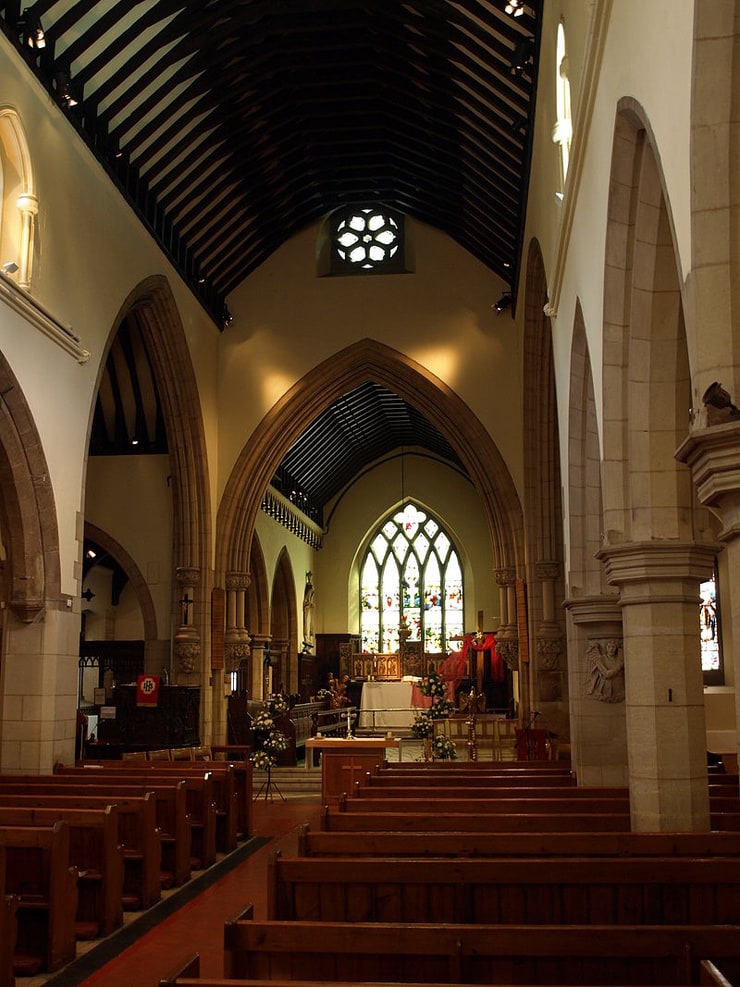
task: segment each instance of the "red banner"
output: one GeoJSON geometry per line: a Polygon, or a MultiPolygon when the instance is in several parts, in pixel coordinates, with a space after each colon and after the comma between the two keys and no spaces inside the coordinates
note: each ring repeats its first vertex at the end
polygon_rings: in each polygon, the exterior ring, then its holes
{"type": "Polygon", "coordinates": [[[160,675],[139,675],[137,679],[137,694],[136,701],[138,707],[156,707],[158,703],[160,683],[160,675]]]}

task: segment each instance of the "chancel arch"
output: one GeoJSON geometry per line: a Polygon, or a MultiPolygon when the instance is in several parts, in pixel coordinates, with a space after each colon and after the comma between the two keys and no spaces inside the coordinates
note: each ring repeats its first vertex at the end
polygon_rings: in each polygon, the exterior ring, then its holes
{"type": "Polygon", "coordinates": [[[618,109],[614,133],[609,220],[607,230],[603,340],[604,471],[603,475],[604,537],[599,555],[608,581],[619,590],[623,629],[626,716],[632,820],[634,829],[700,829],[709,826],[704,715],[697,612],[700,580],[712,571],[715,547],[703,541],[690,476],[675,461],[675,452],[688,433],[691,390],[678,253],[659,159],[645,114],[635,100],[625,99],[618,109]]]}
{"type": "Polygon", "coordinates": [[[373,380],[402,395],[434,424],[458,454],[483,501],[495,555],[502,565],[517,566],[522,560],[523,532],[521,506],[508,468],[490,436],[463,401],[438,378],[407,356],[373,340],[365,339],[339,352],[313,369],[294,385],[266,416],[245,445],[227,482],[218,512],[217,569],[224,572],[243,564],[247,558],[256,518],[266,489],[282,457],[301,432],[331,403],[363,381],[373,380]]]}

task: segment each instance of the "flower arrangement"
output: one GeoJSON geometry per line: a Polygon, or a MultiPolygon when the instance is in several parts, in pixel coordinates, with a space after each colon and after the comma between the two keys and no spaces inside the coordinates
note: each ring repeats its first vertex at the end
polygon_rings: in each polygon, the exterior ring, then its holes
{"type": "Polygon", "coordinates": [[[289,709],[289,705],[286,697],[281,694],[271,694],[268,698],[267,703],[268,711],[273,717],[283,715],[287,713],[289,709]]]}
{"type": "Polygon", "coordinates": [[[440,734],[434,738],[432,742],[432,760],[452,760],[456,759],[456,749],[453,741],[449,738],[440,734]]]}
{"type": "Polygon", "coordinates": [[[434,733],[434,720],[429,714],[429,710],[422,710],[415,713],[414,721],[411,727],[411,735],[418,739],[427,739],[433,737],[434,733]]]}
{"type": "Polygon", "coordinates": [[[268,710],[264,709],[260,711],[253,717],[252,724],[253,729],[257,732],[264,733],[268,733],[274,729],[274,719],[268,710]]]}
{"type": "Polygon", "coordinates": [[[446,684],[439,676],[436,670],[432,669],[426,676],[422,677],[419,687],[423,695],[432,697],[433,703],[435,699],[444,699],[446,696],[446,684]]]}
{"type": "Polygon", "coordinates": [[[268,770],[275,763],[275,759],[266,750],[261,749],[254,752],[250,755],[250,759],[256,769],[261,770],[268,770]]]}
{"type": "Polygon", "coordinates": [[[282,695],[274,694],[268,697],[265,707],[252,718],[252,725],[258,747],[249,757],[256,769],[268,771],[277,761],[277,755],[288,748],[288,738],[275,726],[275,718],[287,712],[289,707],[286,699],[282,695]]]}

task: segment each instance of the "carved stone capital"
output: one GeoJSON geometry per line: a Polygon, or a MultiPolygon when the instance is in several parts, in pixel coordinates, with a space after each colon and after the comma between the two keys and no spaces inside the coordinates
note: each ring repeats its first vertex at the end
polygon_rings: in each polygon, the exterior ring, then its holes
{"type": "Polygon", "coordinates": [[[20,599],[14,599],[8,603],[9,608],[22,623],[31,623],[37,619],[45,610],[44,604],[42,600],[20,599]]]}
{"type": "Polygon", "coordinates": [[[497,640],[495,648],[497,654],[502,658],[509,669],[513,671],[518,671],[519,663],[519,659],[518,640],[512,639],[510,640],[497,640]]]}
{"type": "Polygon", "coordinates": [[[498,586],[505,587],[509,587],[515,585],[516,575],[514,567],[505,567],[494,570],[495,580],[498,586]]]}
{"type": "Polygon", "coordinates": [[[251,653],[251,649],[248,643],[244,641],[229,642],[225,644],[225,653],[226,671],[230,672],[237,671],[240,666],[242,661],[248,659],[251,653]]]}
{"type": "Polygon", "coordinates": [[[180,671],[189,674],[197,670],[201,654],[201,643],[199,633],[193,626],[181,625],[174,637],[174,653],[179,662],[180,671]]]}
{"type": "Polygon", "coordinates": [[[227,591],[246,591],[249,587],[251,583],[251,574],[247,572],[239,572],[234,571],[226,573],[225,582],[225,587],[227,591]]]}
{"type": "Polygon", "coordinates": [[[177,566],[175,572],[176,580],[181,587],[193,587],[199,585],[201,576],[200,568],[191,566],[177,566]]]}
{"type": "Polygon", "coordinates": [[[561,569],[560,563],[556,561],[542,561],[536,563],[535,570],[537,578],[541,580],[548,580],[553,581],[557,579],[561,569]]]}
{"type": "Polygon", "coordinates": [[[558,669],[560,665],[560,657],[563,653],[563,641],[561,637],[556,638],[539,638],[537,644],[538,666],[543,669],[550,670],[558,669]]]}

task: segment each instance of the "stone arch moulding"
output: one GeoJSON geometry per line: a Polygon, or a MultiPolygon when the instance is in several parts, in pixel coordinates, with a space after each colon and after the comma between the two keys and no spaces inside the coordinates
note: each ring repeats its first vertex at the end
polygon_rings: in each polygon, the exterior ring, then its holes
{"type": "Polygon", "coordinates": [[[262,420],[243,448],[225,488],[218,513],[216,558],[218,572],[237,568],[248,558],[255,522],[264,494],[281,459],[290,446],[321,412],[339,397],[365,381],[374,381],[401,395],[431,421],[455,449],[468,472],[484,506],[497,566],[516,566],[523,561],[523,524],[521,507],[512,478],[498,449],[483,425],[455,392],[413,359],[377,341],[364,339],[335,354],[315,367],[293,386],[262,420]]]}
{"type": "Polygon", "coordinates": [[[144,629],[145,642],[157,640],[156,612],[148,585],[135,561],[117,541],[105,531],[89,522],[85,522],[84,535],[111,554],[126,573],[134,591],[141,610],[144,629]]]}
{"type": "MultiPolygon", "coordinates": [[[[209,564],[211,539],[211,518],[206,445],[196,379],[179,312],[169,284],[164,276],[152,276],[136,286],[123,303],[111,331],[106,350],[106,354],[124,318],[131,316],[137,317],[153,368],[162,408],[172,469],[172,489],[174,520],[174,542],[175,564],[204,571],[209,564]]],[[[97,394],[104,365],[104,358],[99,366],[99,376],[95,390],[97,394]]],[[[210,591],[201,578],[200,586],[204,595],[210,591]]],[[[88,431],[92,428],[94,405],[90,411],[88,431]]]]}
{"type": "Polygon", "coordinates": [[[18,383],[4,356],[0,352],[0,498],[4,515],[5,536],[8,541],[10,598],[8,604],[12,612],[23,622],[30,623],[49,605],[62,607],[58,531],[54,498],[42,445],[30,409],[18,383]]]}
{"type": "MultiPolygon", "coordinates": [[[[17,211],[17,222],[13,223],[12,245],[7,242],[6,231],[2,231],[3,250],[12,246],[5,259],[17,261],[18,267],[17,284],[24,289],[30,289],[32,275],[35,219],[38,212],[38,206],[31,157],[23,124],[16,110],[8,106],[1,106],[0,111],[0,140],[5,156],[17,174],[17,181],[13,191],[16,201],[2,204],[2,223],[9,221],[11,207],[17,211]]],[[[3,198],[11,194],[3,182],[3,198]]]]}

